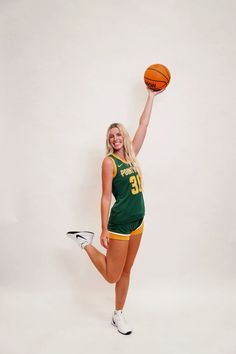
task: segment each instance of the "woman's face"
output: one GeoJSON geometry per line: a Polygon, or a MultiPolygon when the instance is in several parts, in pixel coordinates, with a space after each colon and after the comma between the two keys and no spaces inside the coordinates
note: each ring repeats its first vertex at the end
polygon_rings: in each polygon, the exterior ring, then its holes
{"type": "Polygon", "coordinates": [[[112,147],[113,147],[114,151],[117,151],[123,148],[124,142],[124,141],[119,129],[117,127],[113,127],[115,128],[110,129],[109,134],[109,142],[112,147]]]}

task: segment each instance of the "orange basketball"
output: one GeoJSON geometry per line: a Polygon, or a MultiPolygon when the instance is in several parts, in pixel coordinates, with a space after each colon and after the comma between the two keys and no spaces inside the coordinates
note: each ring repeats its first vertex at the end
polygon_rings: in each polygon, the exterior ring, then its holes
{"type": "Polygon", "coordinates": [[[149,88],[154,91],[158,91],[163,89],[166,88],[170,81],[171,75],[168,69],[168,68],[161,64],[153,64],[147,68],[144,74],[144,81],[148,88],[149,88]]]}

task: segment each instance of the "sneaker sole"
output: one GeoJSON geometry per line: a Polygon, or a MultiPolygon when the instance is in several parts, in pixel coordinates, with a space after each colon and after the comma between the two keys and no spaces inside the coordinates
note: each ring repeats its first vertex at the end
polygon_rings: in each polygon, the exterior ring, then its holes
{"type": "Polygon", "coordinates": [[[111,324],[116,328],[118,332],[124,335],[129,335],[133,332],[131,331],[127,331],[129,332],[124,333],[120,331],[119,330],[117,327],[117,326],[113,320],[112,318],[111,324]]]}

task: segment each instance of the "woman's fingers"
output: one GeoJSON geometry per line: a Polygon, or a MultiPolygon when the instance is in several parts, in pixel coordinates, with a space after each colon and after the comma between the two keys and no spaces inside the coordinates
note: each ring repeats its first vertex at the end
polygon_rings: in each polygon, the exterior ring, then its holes
{"type": "Polygon", "coordinates": [[[165,89],[166,88],[159,90],[155,91],[148,88],[146,89],[148,90],[150,94],[154,96],[159,94],[163,92],[165,89]]]}
{"type": "Polygon", "coordinates": [[[104,247],[107,249],[109,245],[109,240],[107,237],[104,241],[104,247]]]}
{"type": "Polygon", "coordinates": [[[107,249],[109,245],[109,239],[107,238],[101,238],[100,242],[103,247],[107,249]]]}

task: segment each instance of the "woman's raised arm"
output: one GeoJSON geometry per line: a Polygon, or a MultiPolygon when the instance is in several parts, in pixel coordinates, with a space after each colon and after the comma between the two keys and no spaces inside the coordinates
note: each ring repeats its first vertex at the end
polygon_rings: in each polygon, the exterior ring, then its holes
{"type": "Polygon", "coordinates": [[[159,94],[165,90],[157,91],[155,91],[148,89],[148,97],[142,114],[139,121],[139,125],[132,142],[132,144],[134,151],[135,155],[137,155],[141,148],[143,144],[145,138],[151,115],[152,108],[153,102],[155,95],[159,94]]]}

